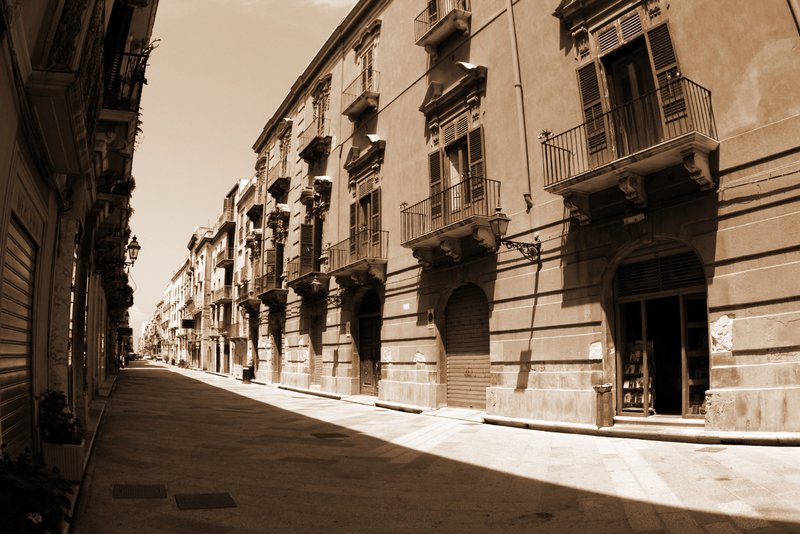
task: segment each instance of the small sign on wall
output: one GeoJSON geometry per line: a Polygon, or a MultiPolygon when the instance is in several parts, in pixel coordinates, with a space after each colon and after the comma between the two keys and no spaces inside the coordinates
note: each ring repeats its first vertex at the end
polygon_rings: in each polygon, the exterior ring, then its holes
{"type": "Polygon", "coordinates": [[[433,309],[428,309],[427,314],[427,325],[428,329],[433,329],[434,327],[434,320],[435,318],[433,309]]]}
{"type": "Polygon", "coordinates": [[[350,337],[351,333],[351,325],[350,321],[346,321],[346,336],[349,337],[350,337]]]}

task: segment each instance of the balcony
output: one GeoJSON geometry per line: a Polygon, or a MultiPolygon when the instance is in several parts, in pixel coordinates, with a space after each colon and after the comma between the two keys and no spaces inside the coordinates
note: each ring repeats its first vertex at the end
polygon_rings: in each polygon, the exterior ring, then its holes
{"type": "Polygon", "coordinates": [[[707,156],[719,146],[711,103],[711,92],[687,79],[680,78],[665,86],[568,131],[548,139],[543,144],[545,190],[562,195],[573,215],[586,225],[590,220],[589,204],[584,200],[587,195],[618,185],[632,201],[640,205],[647,203],[642,176],[682,163],[703,191],[717,186],[712,179],[707,156]]]}
{"type": "Polygon", "coordinates": [[[215,237],[220,234],[228,231],[231,229],[235,228],[235,223],[233,203],[233,199],[226,198],[223,207],[223,211],[216,223],[211,234],[215,237]]]}
{"type": "Polygon", "coordinates": [[[313,164],[330,153],[332,139],[330,131],[330,119],[320,118],[314,120],[311,124],[301,135],[299,140],[298,151],[299,156],[309,164],[313,164]]]}
{"type": "Polygon", "coordinates": [[[343,241],[329,248],[327,253],[328,257],[329,275],[336,277],[337,284],[346,286],[355,285],[363,286],[372,283],[383,283],[385,279],[385,267],[388,256],[388,231],[374,231],[366,229],[343,241]]]}
{"type": "Polygon", "coordinates": [[[489,220],[495,213],[495,207],[500,206],[500,182],[481,178],[470,178],[403,210],[401,214],[402,233],[401,238],[401,246],[413,249],[414,255],[426,269],[431,267],[432,249],[438,247],[458,262],[461,258],[460,238],[471,236],[490,252],[496,250],[495,239],[490,229],[489,220]]]}
{"type": "Polygon", "coordinates": [[[471,17],[471,9],[470,0],[429,0],[425,9],[414,20],[416,44],[425,48],[426,52],[435,56],[437,52],[436,46],[455,31],[460,29],[466,36],[469,32],[469,21],[471,17]]]}
{"type": "Polygon", "coordinates": [[[319,262],[319,250],[312,249],[303,253],[295,259],[288,262],[287,285],[293,289],[299,296],[311,296],[315,294],[323,294],[327,292],[330,275],[326,273],[321,272],[319,262]]]}
{"type": "Polygon", "coordinates": [[[228,247],[224,248],[218,252],[216,260],[216,268],[222,268],[232,266],[234,262],[235,252],[234,247],[228,247]]]}
{"type": "Polygon", "coordinates": [[[244,307],[251,314],[259,312],[261,301],[255,296],[255,284],[251,285],[249,280],[244,280],[238,287],[238,292],[236,301],[237,305],[244,307]]]}
{"type": "Polygon", "coordinates": [[[110,54],[106,57],[107,78],[103,94],[103,108],[113,110],[138,113],[142,88],[146,82],[145,71],[149,55],[117,52],[110,54]]]}
{"type": "Polygon", "coordinates": [[[232,300],[232,285],[227,285],[213,291],[212,303],[217,304],[221,304],[230,303],[232,300]]]}
{"type": "Polygon", "coordinates": [[[232,331],[231,324],[224,321],[219,321],[213,324],[213,329],[212,327],[211,337],[217,337],[221,336],[226,337],[231,337],[232,331]]]}
{"type": "Polygon", "coordinates": [[[255,293],[262,303],[271,309],[280,309],[286,306],[288,290],[281,287],[280,277],[277,272],[272,272],[257,278],[256,283],[255,293]]]}
{"type": "Polygon", "coordinates": [[[342,100],[342,105],[344,108],[343,115],[348,116],[351,120],[355,120],[362,112],[368,108],[378,108],[380,73],[371,68],[367,68],[343,91],[342,100]]]}

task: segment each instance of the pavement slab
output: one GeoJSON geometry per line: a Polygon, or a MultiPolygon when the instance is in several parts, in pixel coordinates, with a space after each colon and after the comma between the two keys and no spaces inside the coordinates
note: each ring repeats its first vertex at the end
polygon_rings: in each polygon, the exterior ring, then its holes
{"type": "Polygon", "coordinates": [[[361,395],[354,402],[325,398],[147,361],[134,363],[122,370],[110,395],[81,488],[71,532],[75,534],[134,533],[394,533],[635,533],[800,533],[800,448],[730,445],[703,450],[707,445],[548,432],[477,423],[475,412],[454,410],[417,414],[377,407],[361,395]],[[236,507],[182,511],[175,495],[228,494],[236,507]],[[121,486],[165,486],[167,499],[114,499],[114,487],[121,486]]]}

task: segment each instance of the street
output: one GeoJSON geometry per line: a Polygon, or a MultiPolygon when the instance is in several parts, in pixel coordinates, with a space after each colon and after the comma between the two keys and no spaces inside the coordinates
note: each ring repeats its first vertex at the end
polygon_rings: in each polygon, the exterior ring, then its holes
{"type": "Polygon", "coordinates": [[[800,450],[785,447],[719,446],[622,439],[524,430],[426,414],[418,415],[302,394],[149,361],[135,361],[122,371],[111,394],[83,483],[71,532],[75,534],[123,533],[466,532],[568,532],[584,533],[667,532],[675,533],[800,532],[800,450]],[[143,495],[159,486],[150,498],[128,498],[141,489],[143,495]],[[204,498],[193,498],[191,494],[229,494],[204,498]]]}

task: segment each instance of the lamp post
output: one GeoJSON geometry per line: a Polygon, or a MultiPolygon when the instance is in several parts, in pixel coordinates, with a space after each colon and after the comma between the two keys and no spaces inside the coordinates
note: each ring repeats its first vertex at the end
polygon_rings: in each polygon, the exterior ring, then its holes
{"type": "Polygon", "coordinates": [[[502,242],[509,249],[517,249],[526,258],[530,261],[538,263],[538,269],[541,269],[541,243],[538,234],[534,234],[534,243],[524,243],[504,239],[510,220],[505,214],[501,212],[501,207],[495,207],[496,214],[489,220],[490,229],[497,239],[498,247],[502,242]]]}

